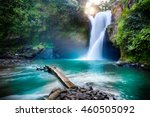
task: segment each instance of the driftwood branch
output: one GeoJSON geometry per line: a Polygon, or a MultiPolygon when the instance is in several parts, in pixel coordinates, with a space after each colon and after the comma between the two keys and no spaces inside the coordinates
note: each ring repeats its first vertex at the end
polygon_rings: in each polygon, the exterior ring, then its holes
{"type": "Polygon", "coordinates": [[[75,88],[76,86],[66,77],[65,76],[60,70],[60,69],[54,66],[49,67],[51,66],[46,66],[43,68],[37,68],[37,70],[43,70],[52,74],[55,75],[66,88],[75,88]]]}

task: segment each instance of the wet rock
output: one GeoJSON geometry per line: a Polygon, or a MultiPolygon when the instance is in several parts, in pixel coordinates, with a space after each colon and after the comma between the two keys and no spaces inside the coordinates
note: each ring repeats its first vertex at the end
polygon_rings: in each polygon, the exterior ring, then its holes
{"type": "Polygon", "coordinates": [[[58,98],[57,97],[61,94],[61,89],[59,89],[55,90],[55,91],[50,93],[47,99],[49,100],[53,100],[58,98]]]}
{"type": "Polygon", "coordinates": [[[62,100],[61,97],[57,97],[56,100],[62,100]]]}
{"type": "Polygon", "coordinates": [[[90,85],[89,90],[93,90],[92,85],[91,87],[90,85]]]}
{"type": "Polygon", "coordinates": [[[21,59],[23,60],[17,59],[0,59],[0,66],[8,66],[21,65],[25,65],[30,64],[31,61],[29,60],[25,60],[21,59]]]}
{"type": "Polygon", "coordinates": [[[98,100],[104,100],[105,99],[105,95],[101,93],[99,93],[98,95],[97,93],[98,100]]]}
{"type": "Polygon", "coordinates": [[[116,65],[120,67],[133,67],[133,68],[145,70],[150,71],[150,67],[144,64],[137,63],[133,62],[127,62],[119,61],[115,63],[117,64],[116,65]]]}
{"type": "Polygon", "coordinates": [[[86,92],[86,89],[85,88],[81,88],[80,90],[82,93],[86,92]]]}
{"type": "Polygon", "coordinates": [[[116,65],[121,66],[123,66],[127,64],[127,62],[122,61],[118,61],[117,60],[116,65]]]}
{"type": "MultiPolygon", "coordinates": [[[[87,88],[83,87],[79,87],[72,89],[61,89],[61,91],[59,95],[59,96],[56,97],[56,100],[112,100],[116,99],[114,96],[100,91],[101,90],[94,90],[91,86],[87,88]]],[[[56,91],[60,90],[59,88],[55,88],[55,90],[54,88],[50,94],[54,94],[56,91]]]]}
{"type": "Polygon", "coordinates": [[[50,94],[53,93],[58,90],[62,90],[59,88],[56,88],[52,89],[52,90],[50,94]]]}
{"type": "Polygon", "coordinates": [[[97,91],[95,90],[93,90],[92,93],[93,95],[97,95],[97,91]]]}
{"type": "Polygon", "coordinates": [[[86,95],[82,93],[79,93],[75,96],[77,96],[79,100],[84,100],[86,97],[86,95]]]}
{"type": "Polygon", "coordinates": [[[92,92],[91,91],[87,91],[86,94],[91,96],[92,94],[92,92]]]}
{"type": "Polygon", "coordinates": [[[67,94],[68,93],[61,93],[59,97],[61,98],[59,99],[64,99],[67,94]]]}
{"type": "Polygon", "coordinates": [[[142,68],[145,68],[145,65],[143,64],[142,63],[140,67],[142,68]]]}
{"type": "Polygon", "coordinates": [[[64,97],[68,99],[66,100],[72,100],[72,96],[68,95],[67,95],[64,97]]]}
{"type": "Polygon", "coordinates": [[[94,100],[98,100],[98,97],[93,97],[94,100]]]}

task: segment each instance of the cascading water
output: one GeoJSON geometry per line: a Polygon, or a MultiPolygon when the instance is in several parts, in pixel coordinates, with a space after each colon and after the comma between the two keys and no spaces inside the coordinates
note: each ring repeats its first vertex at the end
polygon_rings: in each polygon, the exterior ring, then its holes
{"type": "Polygon", "coordinates": [[[103,58],[102,55],[103,49],[103,45],[105,34],[106,29],[107,27],[111,22],[111,11],[109,10],[107,11],[97,13],[95,17],[91,16],[89,16],[89,18],[91,22],[92,28],[91,32],[90,43],[89,50],[87,56],[87,60],[99,60],[103,58]]]}

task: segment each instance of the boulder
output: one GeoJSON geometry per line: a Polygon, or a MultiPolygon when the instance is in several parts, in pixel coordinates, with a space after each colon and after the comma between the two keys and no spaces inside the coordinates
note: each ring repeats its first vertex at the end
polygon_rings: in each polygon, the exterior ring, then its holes
{"type": "Polygon", "coordinates": [[[93,88],[75,87],[77,88],[71,89],[57,89],[57,88],[53,90],[52,91],[49,96],[48,99],[59,100],[112,100],[116,99],[113,95],[102,92],[99,90],[93,90],[93,88]]]}
{"type": "Polygon", "coordinates": [[[51,48],[45,48],[40,51],[42,52],[39,52],[36,56],[37,59],[52,59],[53,57],[53,49],[51,48]]]}

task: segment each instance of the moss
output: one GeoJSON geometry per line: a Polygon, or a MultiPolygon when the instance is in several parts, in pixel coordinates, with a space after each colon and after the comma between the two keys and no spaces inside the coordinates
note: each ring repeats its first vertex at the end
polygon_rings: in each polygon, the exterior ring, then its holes
{"type": "Polygon", "coordinates": [[[116,45],[120,47],[122,53],[121,59],[128,60],[130,60],[142,63],[150,64],[150,56],[149,58],[150,50],[150,15],[148,14],[150,11],[150,1],[148,0],[140,0],[139,2],[133,5],[131,9],[129,9],[125,8],[121,17],[118,21],[118,31],[116,35],[115,34],[114,42],[116,45]]]}

